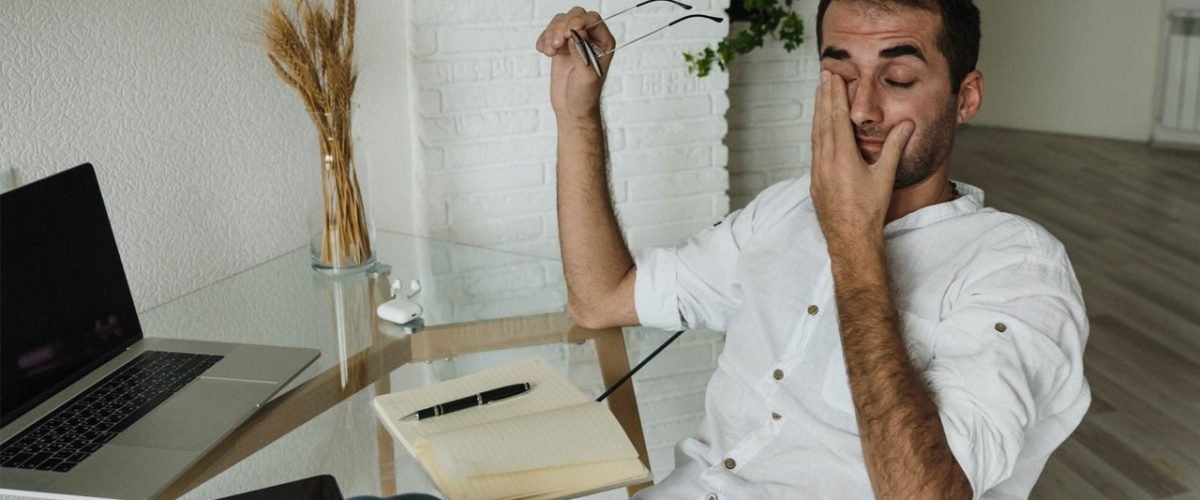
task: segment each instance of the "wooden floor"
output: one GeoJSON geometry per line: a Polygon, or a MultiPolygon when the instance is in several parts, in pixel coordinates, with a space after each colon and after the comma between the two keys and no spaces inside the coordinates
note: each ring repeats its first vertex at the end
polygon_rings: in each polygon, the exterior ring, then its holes
{"type": "Polygon", "coordinates": [[[1164,151],[1134,143],[974,127],[960,131],[950,176],[985,189],[987,205],[1028,217],[1045,226],[1065,244],[1084,292],[1091,328],[1085,355],[1085,372],[1093,393],[1093,405],[1079,428],[1052,457],[1032,495],[1032,499],[1137,498],[1200,499],[1200,152],[1164,151]]]}

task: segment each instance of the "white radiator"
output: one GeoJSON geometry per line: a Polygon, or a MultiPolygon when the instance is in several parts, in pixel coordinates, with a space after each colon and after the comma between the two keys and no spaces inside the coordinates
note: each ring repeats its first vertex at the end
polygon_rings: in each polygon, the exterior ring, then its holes
{"type": "Polygon", "coordinates": [[[1175,8],[1168,11],[1168,29],[1166,36],[1164,63],[1160,93],[1162,106],[1155,130],[1155,142],[1200,144],[1200,9],[1175,8]]]}

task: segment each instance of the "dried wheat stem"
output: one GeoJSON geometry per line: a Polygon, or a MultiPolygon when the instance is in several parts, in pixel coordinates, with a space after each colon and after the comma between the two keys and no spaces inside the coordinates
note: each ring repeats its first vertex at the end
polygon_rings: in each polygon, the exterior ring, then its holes
{"type": "Polygon", "coordinates": [[[351,100],[357,80],[357,69],[353,57],[356,10],[356,0],[335,0],[332,15],[320,0],[295,0],[293,7],[294,16],[285,11],[279,0],[273,0],[263,13],[264,41],[268,57],[277,75],[299,94],[318,132],[322,158],[322,201],[324,213],[320,259],[330,265],[341,266],[361,264],[371,258],[369,231],[353,158],[350,114],[351,100]]]}

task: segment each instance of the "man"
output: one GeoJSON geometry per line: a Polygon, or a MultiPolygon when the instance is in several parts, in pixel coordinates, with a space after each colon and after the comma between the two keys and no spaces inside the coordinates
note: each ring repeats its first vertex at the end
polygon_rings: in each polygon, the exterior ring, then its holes
{"type": "Polygon", "coordinates": [[[570,313],[582,325],[595,328],[639,324],[669,329],[707,327],[727,331],[725,347],[706,392],[706,413],[697,435],[677,445],[675,472],[644,494],[653,498],[1014,498],[1027,497],[1050,454],[1079,423],[1091,399],[1081,368],[1088,322],[1078,284],[1062,245],[1041,227],[1025,219],[984,207],[981,189],[949,181],[949,161],[956,125],[971,120],[983,100],[983,77],[975,68],[979,42],[979,13],[969,0],[822,0],[818,14],[818,41],[822,70],[813,117],[811,174],[767,188],[750,204],[677,247],[648,249],[633,257],[623,241],[609,195],[599,96],[603,81],[584,64],[567,37],[572,28],[606,50],[615,44],[604,24],[584,32],[600,15],[577,8],[553,18],[536,48],[552,58],[551,101],[558,118],[558,218],[570,313]]]}

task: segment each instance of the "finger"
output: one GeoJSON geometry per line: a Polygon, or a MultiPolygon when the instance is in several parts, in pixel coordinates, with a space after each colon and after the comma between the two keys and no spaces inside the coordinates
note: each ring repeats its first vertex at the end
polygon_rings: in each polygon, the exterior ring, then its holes
{"type": "Polygon", "coordinates": [[[824,131],[824,101],[822,97],[824,96],[824,79],[826,79],[826,72],[821,71],[821,75],[822,83],[817,84],[816,96],[812,100],[812,158],[815,163],[821,159],[822,134],[824,131]]]}
{"type": "Polygon", "coordinates": [[[836,145],[834,138],[832,112],[832,98],[833,76],[830,72],[825,71],[822,76],[823,80],[821,87],[820,105],[821,119],[821,133],[820,137],[822,153],[822,160],[825,165],[831,165],[836,152],[836,145]]]}
{"type": "Polygon", "coordinates": [[[567,12],[556,15],[549,24],[543,34],[544,39],[542,43],[542,47],[548,55],[553,56],[567,51],[566,46],[569,45],[570,37],[566,27],[571,18],[579,15],[585,12],[581,7],[574,7],[567,12]]]}
{"type": "Polygon", "coordinates": [[[594,26],[585,33],[580,33],[592,41],[598,48],[598,55],[603,54],[599,59],[603,75],[607,75],[613,60],[612,54],[604,54],[616,47],[616,42],[615,38],[599,13],[594,11],[588,11],[583,19],[585,26],[594,26]]]}
{"type": "Polygon", "coordinates": [[[584,32],[581,28],[576,28],[581,34],[585,34],[604,51],[612,49],[615,45],[615,39],[606,23],[598,12],[594,11],[587,11],[581,18],[583,27],[593,26],[584,32]]]}
{"type": "Polygon", "coordinates": [[[565,20],[563,29],[566,34],[566,41],[571,41],[570,32],[573,30],[586,40],[593,38],[585,28],[592,21],[585,11],[576,15],[571,15],[565,20]]]}
{"type": "Polygon", "coordinates": [[[565,12],[555,25],[551,38],[551,48],[556,54],[569,52],[569,47],[573,41],[569,32],[569,26],[574,18],[586,11],[580,7],[574,7],[567,12],[565,12]]]}
{"type": "Polygon", "coordinates": [[[849,153],[859,154],[852,125],[849,118],[849,107],[848,92],[844,80],[838,75],[833,75],[829,78],[831,89],[831,100],[829,104],[831,108],[831,125],[834,143],[837,151],[849,153]]]}
{"type": "Polygon", "coordinates": [[[548,24],[546,28],[537,39],[536,46],[537,50],[549,56],[553,56],[555,52],[551,44],[552,39],[556,30],[556,25],[560,23],[565,14],[556,14],[548,24]]]}
{"type": "Polygon", "coordinates": [[[555,26],[555,36],[559,47],[567,43],[570,39],[570,35],[569,30],[573,27],[578,18],[587,13],[582,7],[576,6],[569,10],[559,21],[555,26]]]}
{"type": "MultiPolygon", "coordinates": [[[[583,29],[588,23],[587,19],[582,18],[577,20],[573,20],[568,23],[571,32],[578,34],[585,43],[592,47],[594,55],[597,56],[595,61],[599,66],[602,74],[607,75],[612,59],[611,54],[605,54],[605,52],[612,43],[612,37],[602,25],[593,28],[591,32],[586,31],[583,29]],[[595,37],[601,27],[608,36],[609,44],[599,43],[595,37]]],[[[600,20],[599,15],[595,14],[592,22],[600,20]]],[[[574,38],[572,37],[569,41],[574,46],[574,38]]],[[[572,48],[578,52],[579,47],[576,46],[572,48]]]]}
{"type": "Polygon", "coordinates": [[[910,121],[905,121],[895,127],[889,132],[882,149],[879,160],[874,165],[878,167],[882,167],[885,171],[891,171],[893,174],[902,156],[903,151],[913,132],[915,125],[910,121]]]}
{"type": "MultiPolygon", "coordinates": [[[[566,53],[568,53],[574,67],[573,74],[577,78],[579,78],[581,82],[591,84],[598,78],[594,70],[586,61],[586,56],[580,53],[578,45],[574,42],[574,38],[571,38],[567,45],[566,53]]],[[[584,35],[580,33],[581,38],[584,35]]],[[[587,43],[586,37],[584,40],[587,43]]]]}

